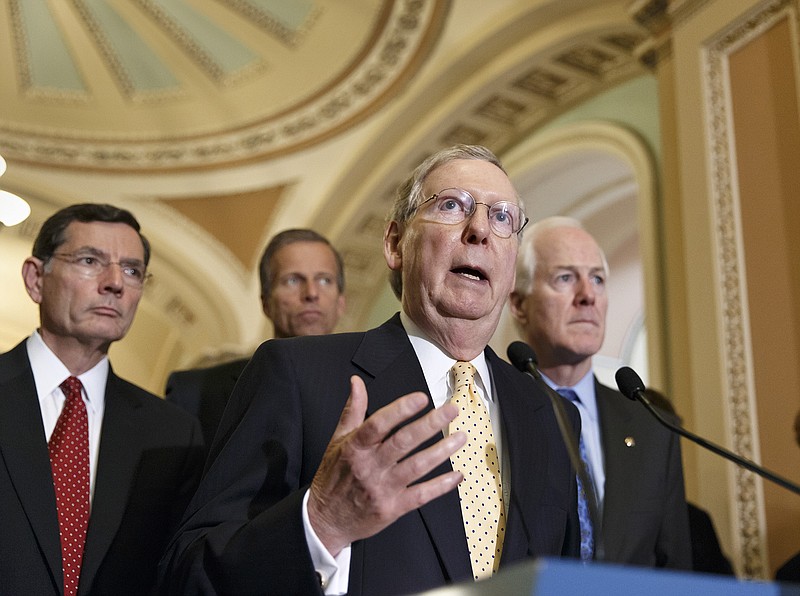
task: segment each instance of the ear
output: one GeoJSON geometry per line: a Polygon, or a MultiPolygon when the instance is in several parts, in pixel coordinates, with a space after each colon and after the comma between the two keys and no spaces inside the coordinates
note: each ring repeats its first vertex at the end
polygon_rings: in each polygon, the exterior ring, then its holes
{"type": "Polygon", "coordinates": [[[262,309],[266,317],[271,321],[273,320],[271,314],[271,310],[269,298],[268,296],[262,294],[261,297],[262,309]]]}
{"type": "Polygon", "coordinates": [[[391,270],[399,270],[402,266],[402,252],[401,241],[402,237],[399,223],[395,221],[391,221],[386,228],[384,235],[384,254],[387,264],[391,270]]]}
{"type": "Polygon", "coordinates": [[[346,302],[344,294],[340,294],[337,300],[337,320],[343,316],[345,312],[346,306],[346,302]]]}
{"type": "Polygon", "coordinates": [[[27,292],[33,301],[37,304],[41,304],[42,300],[42,283],[44,272],[44,263],[39,259],[35,257],[29,257],[23,262],[22,269],[22,275],[24,284],[27,292]]]}
{"type": "Polygon", "coordinates": [[[518,323],[523,326],[527,324],[527,312],[524,306],[525,296],[515,290],[509,296],[509,308],[512,314],[518,323]]]}

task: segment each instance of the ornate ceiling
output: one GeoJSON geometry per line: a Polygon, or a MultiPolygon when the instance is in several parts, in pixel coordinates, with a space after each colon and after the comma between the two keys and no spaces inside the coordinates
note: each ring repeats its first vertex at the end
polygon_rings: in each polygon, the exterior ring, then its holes
{"type": "Polygon", "coordinates": [[[313,145],[350,127],[381,107],[419,67],[444,23],[447,2],[266,0],[135,0],[127,3],[108,0],[76,0],[61,2],[7,0],[3,17],[4,40],[0,68],[5,80],[17,83],[3,86],[0,126],[0,152],[12,159],[53,166],[125,170],[195,168],[267,158],[313,145]]]}
{"type": "MultiPolygon", "coordinates": [[[[626,0],[59,0],[0,0],[0,152],[10,164],[1,185],[30,200],[34,212],[28,222],[0,232],[1,251],[14,260],[5,279],[0,261],[0,282],[16,290],[0,299],[0,314],[9,312],[0,341],[28,334],[36,314],[19,284],[16,269],[43,219],[62,205],[83,200],[110,202],[133,210],[154,245],[153,278],[124,349],[136,356],[127,376],[157,391],[169,370],[227,348],[246,351],[269,333],[258,303],[256,262],[269,237],[285,227],[312,227],[329,237],[343,253],[347,269],[347,314],[339,325],[342,330],[365,328],[382,310],[396,308],[387,286],[381,243],[384,216],[397,183],[428,153],[457,142],[486,144],[502,157],[548,125],[605,92],[646,72],[635,54],[646,33],[628,15],[626,0]]],[[[586,202],[591,193],[555,185],[551,208],[565,210],[571,200],[586,202]]],[[[594,167],[597,188],[618,184],[615,168],[594,167]]]]}

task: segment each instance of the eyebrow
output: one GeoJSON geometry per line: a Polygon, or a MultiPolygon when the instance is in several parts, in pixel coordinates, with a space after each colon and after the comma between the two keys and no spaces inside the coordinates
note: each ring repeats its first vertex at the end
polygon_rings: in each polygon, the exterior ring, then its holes
{"type": "MultiPolygon", "coordinates": [[[[577,272],[584,267],[577,265],[555,265],[552,270],[565,270],[570,271],[577,272]]],[[[605,268],[601,265],[589,267],[588,272],[591,273],[601,272],[605,274],[606,273],[605,268]]]]}
{"type": "MultiPolygon", "coordinates": [[[[87,253],[93,256],[101,257],[110,261],[110,257],[108,253],[98,248],[91,246],[83,246],[67,252],[69,252],[74,255],[85,253],[87,253]]],[[[133,265],[140,265],[144,266],[144,261],[134,257],[123,257],[118,261],[121,263],[133,265]]]]}

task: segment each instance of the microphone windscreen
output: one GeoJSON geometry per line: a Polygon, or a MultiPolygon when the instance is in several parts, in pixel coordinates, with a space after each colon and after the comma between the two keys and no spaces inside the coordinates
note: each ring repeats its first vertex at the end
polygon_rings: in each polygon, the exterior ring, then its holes
{"type": "Polygon", "coordinates": [[[529,363],[537,364],[537,358],[532,348],[524,342],[520,341],[514,341],[508,346],[507,353],[509,360],[516,368],[522,372],[527,372],[528,370],[529,363]]]}
{"type": "Polygon", "coordinates": [[[615,378],[619,389],[621,393],[630,399],[636,401],[636,392],[643,392],[645,388],[644,384],[638,374],[632,369],[628,367],[622,367],[615,373],[615,378]]]}

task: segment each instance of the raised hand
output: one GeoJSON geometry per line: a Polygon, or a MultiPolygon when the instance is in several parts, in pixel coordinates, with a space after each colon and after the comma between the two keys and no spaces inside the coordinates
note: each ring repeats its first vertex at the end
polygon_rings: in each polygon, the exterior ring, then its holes
{"type": "Polygon", "coordinates": [[[365,385],[359,376],[350,378],[351,392],[336,429],[311,484],[308,506],[309,520],[317,535],[333,557],[351,542],[374,535],[403,515],[446,493],[456,487],[463,477],[460,473],[451,471],[418,484],[412,484],[447,459],[465,444],[466,437],[462,432],[447,436],[426,449],[407,457],[419,445],[444,429],[458,412],[456,407],[448,403],[403,426],[389,437],[391,431],[420,413],[429,402],[425,393],[417,392],[400,397],[365,420],[368,398],[365,385]]]}

